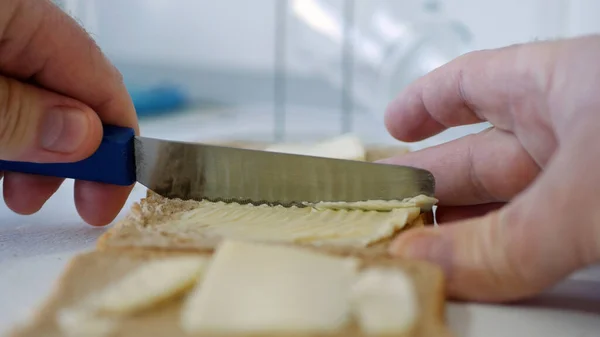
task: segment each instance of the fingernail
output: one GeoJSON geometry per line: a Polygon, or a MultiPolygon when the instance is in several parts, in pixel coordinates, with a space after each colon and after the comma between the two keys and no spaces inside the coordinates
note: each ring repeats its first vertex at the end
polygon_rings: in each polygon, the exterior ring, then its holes
{"type": "Polygon", "coordinates": [[[76,151],[84,142],[88,134],[89,126],[89,121],[84,112],[73,108],[60,107],[49,110],[43,118],[41,128],[41,144],[42,148],[48,151],[64,153],[71,153],[76,151]]]}
{"type": "Polygon", "coordinates": [[[442,268],[447,275],[449,274],[451,268],[452,256],[452,248],[451,243],[438,233],[432,232],[426,232],[410,237],[405,240],[400,239],[393,242],[390,246],[390,254],[410,259],[425,260],[438,265],[442,268]]]}

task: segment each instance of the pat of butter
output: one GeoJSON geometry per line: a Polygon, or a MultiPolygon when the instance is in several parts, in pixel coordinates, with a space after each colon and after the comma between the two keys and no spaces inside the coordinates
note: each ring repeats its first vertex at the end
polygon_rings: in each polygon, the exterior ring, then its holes
{"type": "Polygon", "coordinates": [[[182,256],[157,259],[149,261],[132,270],[117,281],[94,293],[72,307],[61,309],[58,313],[56,318],[57,324],[66,336],[109,337],[115,332],[121,319],[128,315],[146,309],[184,292],[194,286],[208,261],[209,257],[193,256],[182,256]]]}
{"type": "Polygon", "coordinates": [[[415,197],[402,200],[374,200],[350,202],[326,202],[310,203],[306,202],[303,204],[316,208],[314,209],[323,210],[330,209],[337,210],[346,209],[350,210],[377,211],[390,211],[401,208],[418,208],[418,210],[431,211],[432,207],[439,201],[435,198],[429,197],[424,195],[420,195],[415,197]]]}
{"type": "Polygon", "coordinates": [[[147,308],[162,301],[175,296],[193,287],[209,260],[209,257],[185,256],[183,257],[173,257],[150,261],[131,271],[121,279],[89,297],[83,304],[88,309],[98,312],[105,313],[128,314],[147,308]]]}
{"type": "Polygon", "coordinates": [[[405,332],[412,328],[417,320],[418,310],[416,292],[411,280],[403,271],[395,269],[370,268],[362,271],[352,289],[352,301],[354,314],[362,331],[368,334],[397,334],[405,332]]]}
{"type": "Polygon", "coordinates": [[[176,218],[153,226],[164,233],[196,235],[210,238],[215,237],[267,242],[286,242],[316,245],[344,246],[361,248],[390,237],[418,217],[420,210],[416,207],[399,208],[386,212],[351,210],[343,210],[339,211],[326,209],[318,210],[308,207],[259,206],[230,203],[201,201],[194,210],[182,213],[176,218]]]}
{"type": "Polygon", "coordinates": [[[265,149],[266,151],[284,153],[322,157],[363,161],[366,159],[366,151],[361,141],[357,136],[350,134],[345,134],[340,136],[311,145],[303,144],[279,144],[273,145],[265,149]]]}
{"type": "Polygon", "coordinates": [[[357,260],[330,256],[294,247],[262,244],[228,240],[223,242],[216,251],[203,281],[187,299],[182,312],[182,326],[188,333],[268,333],[329,332],[338,330],[348,322],[350,310],[350,291],[357,269],[357,260]]]}

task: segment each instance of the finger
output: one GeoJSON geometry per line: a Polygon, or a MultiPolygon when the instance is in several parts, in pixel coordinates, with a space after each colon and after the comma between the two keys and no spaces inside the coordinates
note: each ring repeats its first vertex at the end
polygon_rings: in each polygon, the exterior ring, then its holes
{"type": "Polygon", "coordinates": [[[594,173],[600,162],[600,149],[588,147],[585,153],[582,145],[587,142],[579,142],[574,145],[564,146],[536,184],[515,199],[508,205],[483,217],[453,223],[431,229],[414,229],[399,237],[391,247],[391,253],[417,259],[425,259],[440,264],[447,273],[449,294],[456,298],[481,301],[510,301],[534,295],[553,285],[576,270],[600,260],[600,211],[596,206],[595,196],[600,188],[600,178],[594,173]]]}
{"type": "Polygon", "coordinates": [[[89,224],[96,226],[102,226],[112,222],[123,206],[130,191],[130,187],[116,186],[87,181],[75,181],[75,198],[77,210],[80,216],[89,224]]]}
{"type": "Polygon", "coordinates": [[[550,62],[546,49],[553,46],[548,43],[535,43],[537,44],[517,45],[500,49],[473,52],[466,54],[435,70],[410,85],[391,103],[386,111],[385,123],[392,136],[403,141],[418,141],[434,135],[450,127],[488,121],[500,128],[510,131],[514,123],[512,113],[515,104],[523,104],[525,96],[530,103],[540,96],[538,88],[543,86],[547,79],[546,75],[550,62]]]}
{"type": "Polygon", "coordinates": [[[465,206],[455,206],[437,207],[435,214],[436,216],[436,220],[438,224],[444,224],[467,219],[484,216],[490,212],[497,210],[503,207],[507,203],[490,203],[486,204],[465,206]]]}
{"type": "MultiPolygon", "coordinates": [[[[137,117],[131,100],[123,83],[121,75],[109,62],[86,32],[72,19],[49,1],[29,0],[8,0],[3,3],[3,10],[0,14],[0,73],[17,78],[30,80],[44,87],[81,101],[93,109],[104,123],[132,127],[138,132],[137,117]]],[[[80,200],[113,200],[117,201],[125,199],[131,189],[117,186],[102,186],[95,189],[91,188],[75,193],[96,195],[92,198],[85,198],[80,200]]],[[[84,218],[93,218],[100,215],[85,213],[95,209],[94,205],[76,205],[84,218]]],[[[117,213],[111,207],[103,216],[112,217],[117,213]]]]}
{"type": "Polygon", "coordinates": [[[522,147],[513,134],[495,128],[491,128],[477,134],[471,135],[446,143],[414,152],[410,152],[398,157],[383,160],[382,162],[417,167],[429,170],[436,179],[436,196],[441,206],[471,205],[498,202],[506,202],[530,184],[540,171],[536,163],[522,147]]]}
{"type": "Polygon", "coordinates": [[[93,110],[78,101],[29,85],[21,83],[15,80],[0,76],[0,159],[5,160],[37,162],[70,162],[84,159],[92,154],[100,143],[102,135],[102,128],[100,120],[93,110]]]}
{"type": "Polygon", "coordinates": [[[78,100],[91,107],[105,123],[137,128],[137,121],[132,102],[123,83],[121,75],[110,63],[87,33],[70,17],[49,1],[29,0],[9,0],[3,2],[3,10],[0,14],[0,73],[14,78],[33,81],[41,86],[78,100]]]}
{"type": "Polygon", "coordinates": [[[133,187],[134,186],[120,186],[103,184],[86,181],[75,181],[76,207],[80,216],[89,224],[95,226],[102,226],[110,224],[116,217],[124,205],[133,187]],[[79,195],[86,195],[86,197],[76,197],[79,195]]]}
{"type": "Polygon", "coordinates": [[[3,197],[6,204],[11,210],[19,214],[28,215],[39,211],[44,204],[57,190],[64,179],[54,177],[38,176],[13,172],[5,172],[3,184],[3,197]]]}

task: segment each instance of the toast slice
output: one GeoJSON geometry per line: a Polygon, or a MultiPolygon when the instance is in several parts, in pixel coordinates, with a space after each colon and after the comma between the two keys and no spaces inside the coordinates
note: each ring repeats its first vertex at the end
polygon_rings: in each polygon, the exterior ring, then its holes
{"type": "Polygon", "coordinates": [[[402,230],[432,223],[432,213],[427,211],[420,213],[420,207],[409,207],[385,212],[353,210],[334,210],[316,211],[308,207],[303,209],[203,202],[189,200],[167,199],[149,191],[147,197],[132,206],[130,213],[122,220],[109,229],[98,239],[97,250],[133,250],[146,249],[157,250],[211,252],[224,238],[239,238],[258,241],[279,242],[312,247],[327,252],[339,252],[364,257],[387,255],[387,247],[396,234],[402,230]],[[363,236],[335,237],[342,232],[364,227],[371,231],[363,236]],[[314,231],[302,232],[298,230],[311,225],[314,231]]]}
{"type": "MultiPolygon", "coordinates": [[[[193,256],[204,255],[200,253],[141,251],[120,252],[116,251],[97,251],[82,254],[72,259],[59,280],[53,292],[40,308],[30,322],[14,329],[8,336],[15,337],[70,337],[62,328],[57,317],[65,309],[71,308],[83,299],[120,280],[133,270],[160,258],[176,256],[193,256]]],[[[401,270],[408,276],[414,286],[417,303],[417,318],[410,331],[393,335],[400,337],[444,337],[452,335],[444,323],[444,284],[442,272],[438,268],[426,263],[382,257],[375,258],[361,260],[359,268],[378,267],[401,270]]],[[[182,309],[185,302],[185,295],[180,295],[171,298],[155,306],[121,318],[108,334],[100,334],[90,337],[135,336],[151,337],[156,336],[204,336],[200,334],[186,334],[181,326],[182,309]]],[[[353,337],[366,336],[353,319],[339,331],[327,334],[304,334],[294,333],[293,337],[325,336],[338,337],[344,336],[353,337]]],[[[262,336],[285,337],[289,335],[275,333],[270,335],[260,334],[262,336]]],[[[246,337],[250,334],[233,334],[222,337],[246,337]]]]}
{"type": "MultiPolygon", "coordinates": [[[[195,230],[189,226],[183,228],[178,220],[182,217],[187,217],[186,213],[192,213],[202,205],[195,201],[184,201],[164,198],[154,193],[149,191],[146,198],[135,204],[126,218],[116,224],[103,234],[98,241],[97,248],[101,250],[117,249],[122,250],[148,249],[163,250],[175,250],[211,252],[225,235],[212,235],[206,231],[195,230]]],[[[412,215],[388,234],[375,239],[363,246],[350,245],[342,246],[338,244],[333,246],[328,244],[331,240],[320,245],[321,249],[327,251],[343,251],[349,254],[364,256],[386,255],[387,246],[397,232],[413,227],[425,225],[433,223],[433,215],[429,205],[421,208],[419,216],[412,215]]],[[[402,147],[366,147],[364,158],[371,161],[406,153],[409,149],[402,147]]],[[[271,148],[278,151],[284,148],[272,147],[268,144],[239,141],[220,142],[216,140],[213,144],[252,149],[260,149],[271,148]]],[[[286,213],[280,218],[282,223],[297,215],[286,213]]],[[[330,221],[348,222],[348,217],[339,217],[330,221]]],[[[390,217],[379,221],[402,221],[397,218],[390,217]]],[[[295,241],[296,244],[310,244],[301,238],[295,241]]],[[[204,219],[198,218],[197,223],[207,222],[204,219]]],[[[322,143],[324,144],[334,144],[335,140],[322,143]]],[[[371,222],[376,220],[365,218],[366,222],[371,222]]],[[[222,222],[227,219],[217,219],[222,222]]],[[[422,205],[415,203],[417,207],[422,205]]],[[[362,223],[356,226],[366,225],[362,223]]]]}

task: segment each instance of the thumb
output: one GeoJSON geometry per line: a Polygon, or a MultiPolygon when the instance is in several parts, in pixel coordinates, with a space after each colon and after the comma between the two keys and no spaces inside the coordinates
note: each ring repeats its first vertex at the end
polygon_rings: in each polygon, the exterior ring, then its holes
{"type": "Polygon", "coordinates": [[[517,244],[514,240],[518,235],[508,228],[503,221],[502,211],[494,211],[485,216],[448,224],[438,227],[411,230],[397,239],[390,247],[392,255],[425,260],[438,264],[443,268],[447,277],[448,292],[451,297],[460,299],[480,301],[496,301],[509,300],[535,292],[545,280],[533,279],[545,273],[537,269],[536,274],[529,271],[534,266],[527,251],[529,246],[526,241],[517,244]]]}
{"type": "Polygon", "coordinates": [[[51,162],[71,162],[84,159],[91,155],[99,146],[102,135],[102,126],[99,118],[95,112],[82,103],[49,91],[5,77],[0,76],[0,160],[22,161],[46,163],[51,162]]]}
{"type": "Polygon", "coordinates": [[[538,228],[536,222],[521,226],[507,222],[506,211],[493,211],[485,216],[442,226],[443,227],[411,230],[396,240],[390,248],[392,254],[412,258],[428,260],[441,266],[446,273],[449,296],[460,299],[479,301],[510,301],[537,294],[585,264],[575,252],[579,251],[558,233],[552,233],[550,228],[538,228]]]}
{"type": "Polygon", "coordinates": [[[600,179],[590,171],[600,164],[591,162],[595,156],[584,156],[574,149],[567,156],[563,151],[539,178],[537,182],[505,207],[480,217],[436,227],[412,229],[400,236],[390,245],[390,254],[398,256],[427,260],[440,265],[446,273],[448,292],[451,297],[467,300],[482,301],[511,301],[534,295],[551,286],[578,269],[594,262],[600,258],[600,213],[595,205],[595,196],[600,187],[600,179]]]}

